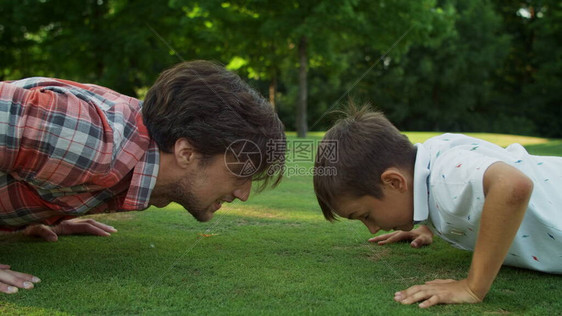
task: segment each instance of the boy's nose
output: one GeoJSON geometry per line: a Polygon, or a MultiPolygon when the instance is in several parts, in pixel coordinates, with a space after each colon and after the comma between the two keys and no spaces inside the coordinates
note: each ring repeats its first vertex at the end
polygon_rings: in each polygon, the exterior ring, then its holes
{"type": "Polygon", "coordinates": [[[381,228],[377,226],[373,226],[375,227],[370,227],[369,229],[372,234],[376,234],[377,232],[381,230],[381,228]]]}
{"type": "Polygon", "coordinates": [[[242,184],[241,186],[234,190],[233,195],[240,200],[244,202],[248,200],[251,191],[252,181],[253,180],[249,180],[242,184]]]}
{"type": "Polygon", "coordinates": [[[373,224],[367,221],[363,221],[364,225],[368,228],[371,234],[376,234],[381,228],[376,225],[373,224]]]}

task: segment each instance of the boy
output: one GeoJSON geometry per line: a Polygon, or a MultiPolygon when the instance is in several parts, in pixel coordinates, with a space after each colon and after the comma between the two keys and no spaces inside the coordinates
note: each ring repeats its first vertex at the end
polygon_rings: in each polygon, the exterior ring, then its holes
{"type": "Polygon", "coordinates": [[[528,154],[522,146],[515,144],[505,149],[490,143],[462,135],[448,134],[432,138],[422,144],[412,145],[381,113],[369,111],[367,107],[357,110],[352,107],[347,115],[326,133],[322,144],[337,142],[338,159],[328,159],[320,155],[323,146],[320,144],[315,168],[337,167],[337,174],[333,176],[314,176],[314,187],[317,198],[326,219],[332,221],[338,216],[362,221],[374,235],[379,230],[397,230],[392,233],[375,237],[368,241],[384,244],[411,239],[411,246],[415,248],[430,244],[434,233],[458,248],[474,251],[468,277],[462,280],[436,280],[395,293],[395,300],[404,304],[423,301],[419,307],[428,307],[440,303],[477,303],[484,299],[502,264],[526,268],[551,273],[562,273],[562,158],[533,156],[528,154]],[[423,224],[414,230],[414,224],[423,224]]]}

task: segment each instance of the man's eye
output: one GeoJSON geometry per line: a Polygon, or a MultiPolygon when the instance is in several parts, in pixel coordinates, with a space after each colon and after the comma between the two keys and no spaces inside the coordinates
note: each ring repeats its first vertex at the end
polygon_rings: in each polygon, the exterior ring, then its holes
{"type": "Polygon", "coordinates": [[[235,184],[238,185],[243,185],[247,183],[247,182],[252,180],[252,178],[250,177],[241,177],[237,176],[235,180],[235,184]]]}

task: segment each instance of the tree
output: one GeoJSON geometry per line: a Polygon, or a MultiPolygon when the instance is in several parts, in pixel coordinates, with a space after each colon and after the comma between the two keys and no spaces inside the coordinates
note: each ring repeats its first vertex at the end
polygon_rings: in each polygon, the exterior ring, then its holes
{"type": "Polygon", "coordinates": [[[558,1],[549,0],[551,1],[543,1],[543,6],[537,11],[538,19],[536,26],[536,39],[533,45],[534,57],[532,61],[536,66],[536,72],[533,73],[533,82],[529,87],[525,89],[525,93],[529,100],[529,104],[533,109],[533,118],[537,125],[537,129],[540,135],[555,137],[562,137],[562,90],[559,88],[562,87],[562,40],[559,38],[562,33],[562,3],[558,1]]]}
{"type": "Polygon", "coordinates": [[[165,37],[173,37],[172,33],[175,29],[175,21],[179,19],[178,12],[159,2],[143,0],[132,1],[126,0],[99,1],[95,0],[82,0],[80,5],[70,0],[18,1],[7,0],[0,2],[0,13],[7,23],[2,23],[0,36],[2,40],[2,60],[6,62],[2,74],[4,78],[11,79],[37,75],[59,77],[85,82],[92,82],[104,85],[129,95],[136,95],[138,89],[150,85],[161,70],[178,61],[177,56],[171,56],[169,50],[151,30],[156,29],[165,37]]]}
{"type": "Polygon", "coordinates": [[[486,127],[478,125],[484,114],[489,111],[487,101],[491,92],[490,78],[493,72],[502,61],[507,44],[507,38],[499,33],[501,21],[488,1],[481,0],[471,1],[441,1],[432,11],[432,19],[429,24],[431,28],[425,41],[411,47],[402,58],[390,58],[383,63],[382,70],[365,79],[365,84],[372,83],[371,99],[376,100],[378,107],[385,111],[391,120],[402,129],[417,130],[439,130],[458,131],[486,127]]]}
{"type": "Polygon", "coordinates": [[[0,2],[0,79],[7,80],[30,76],[51,76],[104,85],[123,93],[141,97],[160,71],[184,59],[215,59],[236,71],[269,98],[287,127],[298,131],[299,136],[305,136],[308,129],[326,129],[331,122],[323,116],[327,111],[352,98],[371,101],[402,129],[468,131],[473,130],[561,136],[560,53],[561,4],[554,0],[495,1],[477,0],[395,0],[322,0],[283,1],[261,0],[170,0],[165,2],[146,0],[4,0],[0,2]]]}

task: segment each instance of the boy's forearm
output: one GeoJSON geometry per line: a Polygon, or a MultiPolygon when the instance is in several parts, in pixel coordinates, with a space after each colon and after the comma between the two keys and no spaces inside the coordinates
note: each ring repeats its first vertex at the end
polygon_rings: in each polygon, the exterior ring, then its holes
{"type": "Polygon", "coordinates": [[[503,163],[496,163],[489,167],[484,176],[484,189],[486,196],[477,240],[468,277],[468,284],[471,290],[481,299],[487,294],[505,258],[524,216],[532,190],[532,181],[515,168],[503,163]]]}

